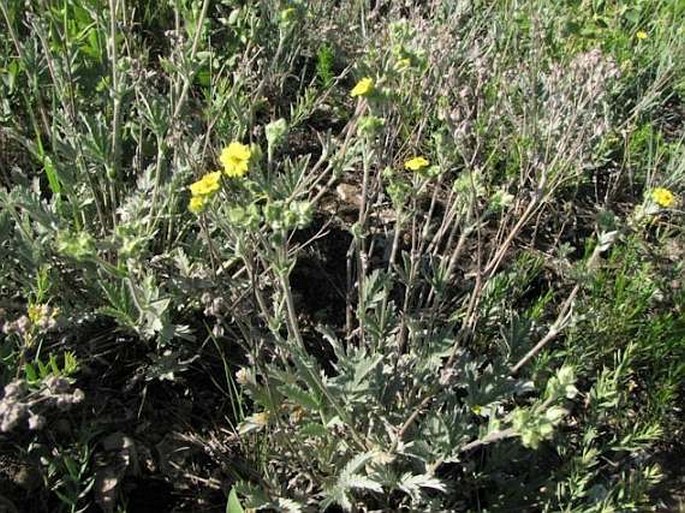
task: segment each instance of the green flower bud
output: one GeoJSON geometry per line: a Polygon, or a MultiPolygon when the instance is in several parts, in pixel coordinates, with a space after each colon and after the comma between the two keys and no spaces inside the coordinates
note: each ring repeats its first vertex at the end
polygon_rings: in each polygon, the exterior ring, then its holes
{"type": "Polygon", "coordinates": [[[288,127],[286,120],[281,118],[266,125],[265,130],[265,134],[267,141],[267,151],[269,160],[271,160],[275,151],[282,143],[287,133],[288,127]]]}

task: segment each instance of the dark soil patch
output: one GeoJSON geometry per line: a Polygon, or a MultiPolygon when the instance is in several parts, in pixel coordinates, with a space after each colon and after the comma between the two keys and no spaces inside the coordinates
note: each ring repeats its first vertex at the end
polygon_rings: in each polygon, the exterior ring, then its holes
{"type": "MultiPolygon", "coordinates": [[[[322,323],[340,329],[345,323],[345,293],[347,286],[346,267],[347,255],[352,239],[351,234],[339,227],[329,226],[324,236],[313,241],[299,258],[290,278],[291,284],[296,295],[296,304],[298,311],[315,323],[322,323]]],[[[321,216],[315,219],[311,226],[297,233],[294,241],[303,243],[316,235],[325,223],[325,218],[321,216]]]]}
{"type": "Polygon", "coordinates": [[[664,479],[652,492],[652,497],[658,512],[681,513],[685,511],[685,447],[682,443],[671,447],[664,452],[657,455],[656,460],[664,473],[664,479]]]}

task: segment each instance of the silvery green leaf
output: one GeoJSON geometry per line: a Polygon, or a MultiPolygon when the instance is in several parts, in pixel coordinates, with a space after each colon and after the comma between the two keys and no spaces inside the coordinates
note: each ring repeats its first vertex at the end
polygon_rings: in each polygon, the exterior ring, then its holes
{"type": "Polygon", "coordinates": [[[444,493],[446,490],[444,483],[435,477],[425,474],[413,475],[409,473],[405,473],[402,477],[399,484],[398,488],[406,493],[415,500],[419,500],[422,495],[422,488],[430,488],[444,493]]]}
{"type": "Polygon", "coordinates": [[[365,476],[354,475],[345,483],[349,488],[364,489],[371,490],[377,493],[382,493],[383,489],[381,484],[365,476]]]}
{"type": "Polygon", "coordinates": [[[614,230],[615,231],[605,232],[601,233],[599,237],[598,246],[599,251],[606,251],[613,243],[618,235],[618,231],[614,230]]]}
{"type": "Polygon", "coordinates": [[[294,500],[283,498],[277,498],[277,510],[286,513],[302,513],[302,505],[294,500]]]}

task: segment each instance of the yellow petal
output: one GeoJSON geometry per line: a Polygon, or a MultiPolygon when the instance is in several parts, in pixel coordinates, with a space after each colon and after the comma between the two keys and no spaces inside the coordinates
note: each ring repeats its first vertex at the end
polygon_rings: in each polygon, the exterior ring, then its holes
{"type": "Polygon", "coordinates": [[[365,77],[360,80],[351,91],[350,94],[352,97],[363,96],[367,96],[373,91],[374,87],[374,83],[373,79],[369,77],[365,77]]]}
{"type": "Polygon", "coordinates": [[[218,172],[207,173],[199,180],[189,186],[192,195],[197,196],[208,195],[213,193],[219,189],[220,183],[221,173],[217,171],[218,172]]]}
{"type": "Polygon", "coordinates": [[[188,207],[189,211],[195,214],[199,214],[204,208],[206,203],[206,196],[192,196],[189,203],[188,207]]]}
{"type": "Polygon", "coordinates": [[[411,159],[407,160],[404,165],[406,169],[409,169],[413,171],[417,171],[429,165],[429,161],[425,158],[421,156],[416,156],[411,159]]]}
{"type": "Polygon", "coordinates": [[[665,188],[655,188],[651,194],[653,201],[662,207],[668,208],[674,205],[676,201],[674,194],[669,190],[665,188]]]}
{"type": "Polygon", "coordinates": [[[247,172],[250,158],[251,158],[252,152],[249,146],[237,142],[233,142],[227,147],[222,150],[219,160],[223,166],[225,174],[230,177],[241,177],[247,172]]]}

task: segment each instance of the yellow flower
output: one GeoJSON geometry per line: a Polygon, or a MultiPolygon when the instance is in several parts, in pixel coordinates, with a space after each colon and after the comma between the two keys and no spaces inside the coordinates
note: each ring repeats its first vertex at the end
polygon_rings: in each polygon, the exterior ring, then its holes
{"type": "Polygon", "coordinates": [[[374,83],[373,79],[369,77],[365,77],[360,80],[350,92],[350,96],[354,97],[363,96],[367,96],[373,92],[374,88],[374,83]]]}
{"type": "Polygon", "coordinates": [[[409,58],[405,58],[398,60],[394,67],[396,71],[404,71],[411,67],[411,59],[409,58]]]}
{"type": "Polygon", "coordinates": [[[636,33],[636,38],[639,40],[644,40],[648,38],[648,33],[642,30],[641,30],[636,33]]]}
{"type": "Polygon", "coordinates": [[[198,214],[203,211],[206,204],[207,196],[192,196],[189,203],[188,207],[189,211],[195,214],[198,214]]]}
{"type": "Polygon", "coordinates": [[[247,174],[249,162],[252,152],[249,146],[234,141],[229,144],[229,146],[223,149],[219,159],[224,168],[224,173],[230,177],[241,177],[247,174]]]}
{"type": "Polygon", "coordinates": [[[674,205],[676,201],[674,194],[669,190],[665,188],[655,188],[651,194],[653,201],[662,207],[668,208],[674,205]]]}
{"type": "Polygon", "coordinates": [[[406,169],[409,169],[413,171],[419,171],[426,167],[430,164],[428,160],[421,156],[416,156],[406,161],[404,165],[406,169]]]}
{"type": "Polygon", "coordinates": [[[189,186],[192,196],[202,196],[209,195],[217,191],[220,186],[221,173],[217,171],[218,172],[207,173],[199,180],[189,186]]]}
{"type": "Polygon", "coordinates": [[[30,321],[34,324],[38,324],[40,321],[46,314],[47,305],[31,305],[28,309],[28,317],[30,321]]]}

